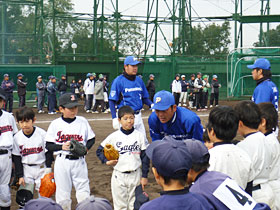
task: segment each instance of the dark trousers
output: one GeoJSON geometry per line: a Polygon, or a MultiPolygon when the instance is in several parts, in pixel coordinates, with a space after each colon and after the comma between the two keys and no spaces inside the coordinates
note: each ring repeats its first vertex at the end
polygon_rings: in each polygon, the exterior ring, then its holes
{"type": "Polygon", "coordinates": [[[153,102],[153,97],[154,99],[155,92],[149,92],[149,96],[151,101],[153,102]]]}
{"type": "Polygon", "coordinates": [[[96,98],[95,104],[93,108],[93,111],[96,111],[99,105],[101,105],[101,111],[104,112],[105,111],[104,107],[105,105],[104,100],[97,100],[96,98]]]}
{"type": "Polygon", "coordinates": [[[48,104],[49,112],[55,112],[56,106],[57,108],[57,104],[56,95],[54,94],[49,94],[48,97],[48,104]]]}
{"type": "Polygon", "coordinates": [[[180,93],[173,93],[173,95],[175,99],[175,103],[178,107],[180,97],[180,93]]]}
{"type": "Polygon", "coordinates": [[[25,106],[25,102],[26,98],[25,96],[27,95],[18,95],[19,99],[19,107],[24,107],[25,106]]]}
{"type": "Polygon", "coordinates": [[[93,94],[86,94],[86,98],[85,103],[86,110],[91,110],[93,99],[93,94]]]}
{"type": "Polygon", "coordinates": [[[202,92],[202,105],[204,109],[207,105],[208,103],[208,91],[206,92],[202,92]]]}
{"type": "Polygon", "coordinates": [[[215,99],[215,105],[218,105],[219,99],[219,93],[218,92],[216,93],[211,93],[210,100],[210,105],[213,105],[215,99]]]}
{"type": "Polygon", "coordinates": [[[9,111],[11,114],[13,107],[13,93],[6,93],[5,96],[6,97],[4,109],[6,112],[8,109],[8,113],[9,111]],[[9,109],[8,108],[9,105],[9,109]]]}
{"type": "Polygon", "coordinates": [[[38,110],[42,110],[44,105],[45,97],[45,95],[43,94],[38,94],[37,100],[38,102],[38,106],[37,104],[38,110]]]}
{"type": "Polygon", "coordinates": [[[196,104],[196,108],[199,109],[204,108],[202,102],[202,92],[197,92],[196,94],[195,92],[196,104]]]}

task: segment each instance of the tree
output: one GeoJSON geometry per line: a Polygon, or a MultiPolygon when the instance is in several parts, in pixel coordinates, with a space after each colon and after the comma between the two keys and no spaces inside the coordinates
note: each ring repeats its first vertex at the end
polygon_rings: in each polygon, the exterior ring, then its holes
{"type": "Polygon", "coordinates": [[[271,46],[280,46],[280,25],[279,25],[275,28],[277,29],[272,29],[267,32],[264,32],[263,36],[264,38],[263,43],[258,42],[260,41],[254,43],[255,48],[256,47],[267,46],[273,47],[271,46]]]}

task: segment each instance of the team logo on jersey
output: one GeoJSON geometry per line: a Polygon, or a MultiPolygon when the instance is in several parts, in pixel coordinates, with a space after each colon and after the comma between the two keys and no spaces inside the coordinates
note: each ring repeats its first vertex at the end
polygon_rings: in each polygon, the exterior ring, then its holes
{"type": "Polygon", "coordinates": [[[112,96],[110,97],[114,97],[116,93],[116,91],[111,91],[110,95],[112,96]]]}
{"type": "Polygon", "coordinates": [[[10,131],[13,131],[13,129],[11,125],[6,125],[8,126],[4,126],[0,127],[0,135],[3,133],[10,131]]]}
{"type": "Polygon", "coordinates": [[[20,145],[19,147],[21,151],[22,152],[20,152],[22,156],[25,156],[33,154],[38,154],[42,152],[43,151],[43,147],[42,146],[40,147],[28,148],[24,148],[23,150],[23,145],[20,145]]]}
{"type": "Polygon", "coordinates": [[[161,101],[161,97],[156,97],[156,103],[157,103],[161,101]]]}
{"type": "Polygon", "coordinates": [[[79,141],[83,141],[83,137],[82,135],[72,134],[62,134],[62,131],[58,131],[60,132],[57,132],[57,137],[59,138],[55,139],[56,141],[61,143],[69,141],[73,139],[74,140],[79,141]]]}
{"type": "Polygon", "coordinates": [[[131,92],[138,91],[142,91],[142,88],[140,87],[136,87],[132,88],[125,88],[125,92],[131,92]]]}
{"type": "Polygon", "coordinates": [[[140,154],[140,146],[137,141],[133,144],[129,145],[122,145],[122,142],[117,142],[116,145],[118,148],[119,154],[123,154],[128,152],[131,153],[136,154],[140,154]]]}

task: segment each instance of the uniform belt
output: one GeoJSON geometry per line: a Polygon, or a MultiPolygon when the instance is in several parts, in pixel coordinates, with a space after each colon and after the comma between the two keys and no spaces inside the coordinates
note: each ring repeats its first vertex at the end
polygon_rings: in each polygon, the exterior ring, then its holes
{"type": "Polygon", "coordinates": [[[259,184],[257,185],[252,187],[252,191],[255,191],[261,189],[261,185],[259,184]]]}
{"type": "Polygon", "coordinates": [[[132,171],[127,171],[121,173],[129,174],[135,172],[136,170],[132,171]]]}
{"type": "Polygon", "coordinates": [[[40,166],[40,168],[44,168],[44,164],[25,164],[32,167],[35,166],[40,166]]]}
{"type": "Polygon", "coordinates": [[[138,110],[133,112],[135,113],[134,114],[138,115],[141,111],[142,110],[138,110]]]}
{"type": "Polygon", "coordinates": [[[8,154],[8,150],[1,150],[0,148],[0,155],[7,154],[8,154]]]}
{"type": "MultiPolygon", "coordinates": [[[[78,160],[80,157],[72,155],[65,155],[65,158],[71,160],[78,160]]],[[[63,154],[59,154],[60,158],[62,155],[63,154]]]]}

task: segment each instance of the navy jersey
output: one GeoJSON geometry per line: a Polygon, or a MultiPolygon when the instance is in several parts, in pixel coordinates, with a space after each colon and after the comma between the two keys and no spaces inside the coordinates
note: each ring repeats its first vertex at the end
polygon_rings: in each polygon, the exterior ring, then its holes
{"type": "Polygon", "coordinates": [[[109,100],[112,100],[117,102],[120,101],[119,105],[118,103],[118,108],[127,105],[131,106],[135,112],[136,111],[141,110],[143,106],[143,99],[148,99],[149,95],[144,83],[142,79],[137,76],[136,77],[133,81],[129,80],[122,75],[119,75],[113,82],[111,87],[111,91],[109,96],[109,100]]]}
{"type": "Polygon", "coordinates": [[[193,112],[185,108],[179,107],[177,107],[177,109],[173,117],[169,122],[165,123],[161,123],[157,116],[155,112],[153,112],[150,116],[148,120],[150,131],[150,135],[153,141],[162,139],[166,136],[170,136],[177,140],[190,139],[194,138],[195,139],[202,140],[203,128],[201,124],[200,118],[193,112]]]}
{"type": "Polygon", "coordinates": [[[269,79],[260,83],[255,89],[253,95],[252,100],[257,104],[264,102],[271,102],[275,107],[277,111],[278,109],[278,104],[279,94],[277,86],[269,79]]]}

